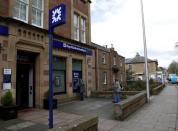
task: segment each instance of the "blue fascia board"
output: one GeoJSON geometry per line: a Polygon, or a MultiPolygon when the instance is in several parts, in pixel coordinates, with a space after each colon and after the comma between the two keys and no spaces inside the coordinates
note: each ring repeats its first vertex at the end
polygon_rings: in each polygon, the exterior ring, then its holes
{"type": "Polygon", "coordinates": [[[92,50],[87,48],[82,47],[80,46],[67,43],[61,42],[62,41],[53,40],[53,46],[54,48],[58,48],[67,50],[76,52],[81,53],[85,55],[92,55],[92,50]]]}
{"type": "Polygon", "coordinates": [[[3,25],[0,25],[0,35],[8,36],[9,32],[8,31],[8,27],[3,25]]]}

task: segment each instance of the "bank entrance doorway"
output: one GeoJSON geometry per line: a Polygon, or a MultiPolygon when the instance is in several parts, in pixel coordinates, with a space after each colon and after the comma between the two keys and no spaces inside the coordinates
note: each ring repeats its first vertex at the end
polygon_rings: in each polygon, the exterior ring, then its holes
{"type": "Polygon", "coordinates": [[[73,59],[72,62],[72,70],[73,84],[73,92],[75,93],[79,93],[80,91],[79,87],[77,85],[78,80],[81,79],[82,79],[82,61],[80,60],[73,59]]]}
{"type": "Polygon", "coordinates": [[[35,105],[35,71],[35,64],[36,54],[31,53],[27,52],[18,51],[17,54],[17,64],[16,81],[16,104],[22,109],[29,108],[33,108],[35,105]]]}

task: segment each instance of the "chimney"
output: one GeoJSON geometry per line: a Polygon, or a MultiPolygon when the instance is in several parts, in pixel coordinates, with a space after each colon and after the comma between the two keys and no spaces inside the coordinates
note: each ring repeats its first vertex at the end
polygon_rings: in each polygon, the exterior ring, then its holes
{"type": "Polygon", "coordinates": [[[103,47],[107,48],[107,45],[103,45],[103,47]]]}
{"type": "Polygon", "coordinates": [[[113,44],[111,44],[111,50],[114,50],[113,44]]]}
{"type": "Polygon", "coordinates": [[[113,48],[113,44],[111,44],[111,48],[113,48]]]}

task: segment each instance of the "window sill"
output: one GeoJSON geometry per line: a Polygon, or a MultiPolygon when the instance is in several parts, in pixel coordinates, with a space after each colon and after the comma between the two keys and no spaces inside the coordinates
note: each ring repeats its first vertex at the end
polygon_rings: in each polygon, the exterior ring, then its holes
{"type": "Polygon", "coordinates": [[[28,23],[28,20],[23,20],[19,18],[15,17],[12,17],[15,19],[21,21],[25,23],[28,23]]]}
{"type": "Polygon", "coordinates": [[[53,97],[54,96],[62,94],[60,95],[65,94],[66,94],[66,90],[65,92],[54,92],[54,93],[53,97]]]}
{"type": "Polygon", "coordinates": [[[39,28],[43,28],[43,26],[39,26],[35,24],[31,24],[34,26],[39,28]]]}

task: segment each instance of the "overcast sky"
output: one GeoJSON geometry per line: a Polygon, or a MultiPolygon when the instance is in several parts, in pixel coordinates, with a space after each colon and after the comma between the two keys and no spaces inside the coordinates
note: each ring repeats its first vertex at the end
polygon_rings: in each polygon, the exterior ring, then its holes
{"type": "MultiPolygon", "coordinates": [[[[127,58],[131,58],[135,56],[137,51],[144,56],[143,47],[142,26],[141,21],[140,0],[93,0],[91,6],[91,18],[92,23],[91,28],[92,38],[92,42],[96,43],[100,45],[107,45],[110,47],[112,43],[117,52],[127,58]]],[[[143,0],[145,17],[145,23],[147,43],[148,55],[149,58],[158,60],[159,66],[167,67],[173,60],[178,60],[178,49],[175,48],[175,43],[178,42],[178,0],[143,0]]]]}

